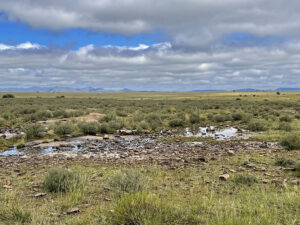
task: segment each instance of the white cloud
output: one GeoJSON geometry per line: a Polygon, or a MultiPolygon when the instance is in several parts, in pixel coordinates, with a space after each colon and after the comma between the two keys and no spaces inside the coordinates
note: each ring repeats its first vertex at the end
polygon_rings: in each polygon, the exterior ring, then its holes
{"type": "Polygon", "coordinates": [[[0,43],[0,51],[7,50],[21,50],[38,49],[42,48],[44,47],[38,44],[33,44],[29,42],[25,42],[27,43],[22,43],[18,45],[14,46],[7,45],[3,44],[0,43]]]}
{"type": "Polygon", "coordinates": [[[218,40],[225,35],[237,32],[248,32],[260,36],[274,35],[275,36],[300,36],[300,4],[298,0],[276,0],[271,1],[267,0],[217,0],[213,1],[209,0],[150,0],[113,0],[115,1],[103,0],[99,1],[93,0],[42,0],[11,0],[0,2],[0,10],[6,13],[10,20],[19,21],[33,26],[55,30],[70,28],[80,28],[87,29],[91,31],[113,33],[127,35],[142,33],[152,32],[158,29],[164,32],[174,44],[184,46],[203,46],[214,41],[218,40]]]}
{"type": "Polygon", "coordinates": [[[196,89],[224,89],[231,90],[241,88],[262,88],[293,87],[300,86],[299,74],[300,68],[299,62],[300,50],[291,52],[285,43],[275,47],[248,47],[230,48],[225,46],[214,50],[189,51],[182,49],[178,49],[167,43],[162,43],[145,47],[141,45],[135,46],[99,46],[91,45],[85,46],[76,51],[72,50],[60,49],[53,50],[46,47],[22,50],[16,46],[10,46],[8,50],[1,50],[0,55],[0,74],[1,86],[21,84],[31,86],[47,85],[52,86],[62,85],[67,86],[88,86],[110,88],[130,88],[138,90],[161,90],[172,91],[177,90],[186,91],[196,89]],[[283,52],[275,55],[274,52],[283,52]]]}

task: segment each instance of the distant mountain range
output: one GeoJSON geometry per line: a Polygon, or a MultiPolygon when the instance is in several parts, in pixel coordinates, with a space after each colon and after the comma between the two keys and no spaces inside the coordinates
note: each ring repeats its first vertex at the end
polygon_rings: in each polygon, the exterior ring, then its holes
{"type": "MultiPolygon", "coordinates": [[[[112,93],[117,92],[124,93],[145,92],[159,92],[157,91],[146,91],[148,90],[143,91],[139,91],[126,88],[120,89],[109,89],[99,88],[87,87],[83,88],[61,87],[37,87],[17,88],[13,88],[9,87],[11,88],[0,88],[0,92],[59,92],[74,92],[95,93],[112,93]]],[[[300,88],[279,88],[271,90],[272,89],[261,90],[249,88],[246,88],[242,89],[237,89],[233,91],[239,92],[245,92],[264,91],[300,91],[300,88]]],[[[231,91],[233,90],[209,90],[203,89],[205,90],[192,90],[189,92],[226,92],[231,91]]]]}
{"type": "Polygon", "coordinates": [[[117,92],[133,92],[133,91],[129,89],[113,90],[106,89],[108,90],[106,90],[102,88],[96,88],[88,87],[82,88],[62,87],[29,87],[27,88],[0,88],[0,92],[83,92],[87,93],[89,92],[94,93],[98,93],[117,92]]]}

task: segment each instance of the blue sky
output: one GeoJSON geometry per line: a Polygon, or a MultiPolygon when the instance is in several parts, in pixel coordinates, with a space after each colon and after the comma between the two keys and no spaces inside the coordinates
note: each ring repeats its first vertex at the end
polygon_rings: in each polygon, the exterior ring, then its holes
{"type": "Polygon", "coordinates": [[[5,19],[0,22],[0,28],[1,32],[0,39],[0,43],[11,45],[15,45],[21,43],[28,42],[39,43],[40,45],[51,46],[53,45],[65,48],[70,48],[77,49],[80,47],[90,44],[98,45],[102,46],[104,45],[135,46],[141,43],[148,45],[160,42],[162,39],[162,34],[158,31],[150,33],[144,34],[139,34],[128,36],[98,32],[92,32],[85,29],[74,28],[70,29],[66,29],[58,31],[54,31],[46,29],[33,28],[28,25],[20,23],[15,22],[11,22],[5,19]]]}
{"type": "Polygon", "coordinates": [[[285,0],[273,0],[271,5],[269,0],[237,0],[223,1],[167,0],[163,1],[151,0],[118,0],[114,1],[94,0],[44,0],[0,1],[0,87],[43,86],[92,87],[111,89],[131,88],[137,90],[182,91],[216,89],[230,90],[243,88],[270,89],[282,87],[300,88],[300,4],[298,0],[290,0],[288,5],[285,0]]]}

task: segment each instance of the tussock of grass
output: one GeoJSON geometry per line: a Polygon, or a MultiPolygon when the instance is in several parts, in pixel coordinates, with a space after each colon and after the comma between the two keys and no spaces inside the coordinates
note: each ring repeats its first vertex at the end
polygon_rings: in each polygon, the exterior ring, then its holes
{"type": "Polygon", "coordinates": [[[144,191],[146,187],[145,180],[142,175],[138,170],[130,169],[117,173],[111,177],[109,182],[110,186],[116,194],[117,196],[121,196],[122,194],[129,193],[133,193],[137,192],[144,191]]]}
{"type": "Polygon", "coordinates": [[[300,150],[300,133],[294,133],[287,135],[281,139],[280,143],[285,149],[290,150],[300,150]]]}
{"type": "Polygon", "coordinates": [[[86,135],[96,135],[99,130],[100,132],[100,127],[99,123],[95,122],[80,122],[78,125],[79,128],[82,133],[86,135]]]}
{"type": "Polygon", "coordinates": [[[2,206],[1,208],[0,206],[0,223],[1,225],[3,221],[3,224],[30,224],[31,220],[32,220],[32,216],[30,212],[24,209],[23,209],[16,205],[10,205],[10,206],[6,208],[2,206]]]}
{"type": "Polygon", "coordinates": [[[179,210],[167,203],[167,202],[160,199],[154,194],[142,193],[126,194],[120,199],[116,203],[113,209],[113,213],[108,213],[108,219],[107,224],[114,225],[126,224],[139,225],[153,224],[162,225],[172,224],[173,225],[178,225],[199,224],[200,221],[196,221],[196,219],[185,213],[184,214],[184,210],[179,210]]]}
{"type": "Polygon", "coordinates": [[[275,163],[276,166],[280,166],[287,167],[293,166],[297,163],[293,160],[292,160],[284,158],[277,158],[275,162],[275,163]]]}
{"type": "Polygon", "coordinates": [[[67,135],[72,133],[74,129],[74,125],[70,122],[65,122],[67,123],[56,123],[54,126],[54,133],[58,135],[67,135]]]}
{"type": "Polygon", "coordinates": [[[250,186],[256,183],[258,183],[258,179],[255,176],[247,174],[235,174],[232,179],[231,179],[233,183],[238,185],[243,184],[241,185],[246,185],[250,186]]]}
{"type": "Polygon", "coordinates": [[[75,172],[70,171],[66,169],[60,168],[51,168],[45,177],[43,183],[44,188],[49,192],[66,192],[75,191],[78,189],[80,190],[83,186],[83,181],[79,174],[75,172]]]}
{"type": "Polygon", "coordinates": [[[29,124],[24,127],[24,131],[26,135],[26,137],[30,139],[31,138],[38,138],[42,137],[42,133],[44,132],[44,128],[41,124],[35,123],[33,124],[29,124]]]}

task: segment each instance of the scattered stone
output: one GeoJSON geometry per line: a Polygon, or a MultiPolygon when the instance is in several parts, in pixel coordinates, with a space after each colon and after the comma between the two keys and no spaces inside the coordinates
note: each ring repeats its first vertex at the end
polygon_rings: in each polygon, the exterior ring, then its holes
{"type": "Polygon", "coordinates": [[[234,156],[235,154],[235,152],[231,150],[230,150],[227,152],[229,156],[234,156]]]}
{"type": "Polygon", "coordinates": [[[291,184],[296,186],[299,185],[300,185],[300,180],[293,180],[292,179],[291,184]]]}
{"type": "Polygon", "coordinates": [[[39,198],[46,196],[46,193],[38,193],[34,195],[34,197],[39,198]]]}
{"type": "Polygon", "coordinates": [[[109,139],[109,135],[105,135],[104,134],[103,139],[108,140],[109,139]]]}
{"type": "Polygon", "coordinates": [[[80,212],[79,208],[75,207],[76,208],[72,208],[69,210],[67,212],[68,215],[72,214],[76,214],[80,212]]]}
{"type": "Polygon", "coordinates": [[[268,179],[264,179],[261,181],[265,184],[269,183],[269,180],[268,179]]]}
{"type": "Polygon", "coordinates": [[[224,174],[219,176],[220,180],[225,181],[229,179],[230,175],[228,174],[224,174]]]}
{"type": "Polygon", "coordinates": [[[3,185],[3,188],[10,190],[12,189],[12,186],[7,185],[3,185]]]}

